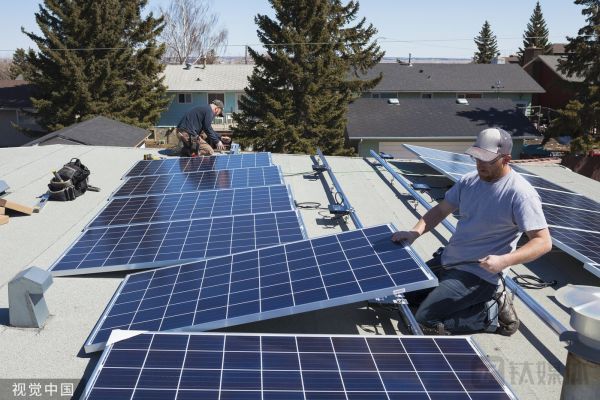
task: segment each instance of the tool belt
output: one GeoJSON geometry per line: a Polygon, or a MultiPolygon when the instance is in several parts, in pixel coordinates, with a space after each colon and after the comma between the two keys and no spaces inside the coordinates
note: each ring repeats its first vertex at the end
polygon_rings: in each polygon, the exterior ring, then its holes
{"type": "Polygon", "coordinates": [[[190,157],[196,155],[198,155],[200,142],[199,141],[199,136],[195,136],[191,135],[187,132],[179,130],[177,130],[176,134],[179,140],[182,142],[183,146],[181,152],[182,156],[190,157]]]}
{"type": "Polygon", "coordinates": [[[57,201],[71,201],[88,191],[100,191],[100,189],[88,183],[88,178],[90,174],[90,170],[78,159],[74,158],[55,173],[48,186],[49,199],[57,201]]]}

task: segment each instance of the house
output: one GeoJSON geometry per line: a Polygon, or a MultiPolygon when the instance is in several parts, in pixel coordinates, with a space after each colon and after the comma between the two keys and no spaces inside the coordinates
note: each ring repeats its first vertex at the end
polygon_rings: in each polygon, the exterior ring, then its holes
{"type": "Polygon", "coordinates": [[[41,146],[57,144],[99,146],[138,147],[145,147],[145,139],[151,134],[147,130],[120,122],[103,116],[98,116],[89,120],[79,123],[74,124],[36,139],[25,144],[25,146],[41,146]]]}
{"type": "Polygon", "coordinates": [[[518,158],[522,148],[524,139],[540,137],[527,117],[519,111],[512,100],[508,98],[479,98],[459,99],[436,97],[430,99],[408,98],[390,99],[360,98],[350,104],[348,112],[347,137],[351,144],[357,149],[360,156],[368,156],[371,149],[388,153],[400,158],[413,159],[414,155],[403,147],[402,143],[411,144],[455,152],[462,152],[473,143],[478,133],[487,127],[498,126],[513,134],[513,157],[518,158]]]}
{"type": "Polygon", "coordinates": [[[164,72],[164,80],[170,100],[166,110],[162,114],[157,125],[158,128],[166,128],[176,126],[183,115],[193,107],[209,103],[213,100],[218,99],[225,103],[224,118],[216,117],[213,127],[218,130],[227,130],[233,113],[239,110],[238,101],[248,83],[248,79],[252,72],[255,65],[237,64],[209,64],[205,65],[167,65],[164,72]]]}
{"type": "Polygon", "coordinates": [[[25,132],[26,130],[35,134],[39,134],[44,132],[29,113],[34,112],[30,98],[33,94],[34,86],[28,82],[23,80],[0,80],[0,147],[13,147],[20,146],[32,140],[25,132]]]}
{"type": "Polygon", "coordinates": [[[524,72],[520,66],[512,64],[405,64],[380,63],[363,75],[368,78],[373,78],[382,73],[382,80],[371,90],[361,95],[366,98],[390,98],[455,99],[459,98],[474,99],[507,99],[513,102],[515,106],[525,111],[531,104],[533,95],[544,92],[543,88],[524,72]]]}
{"type": "Polygon", "coordinates": [[[579,76],[567,76],[558,69],[560,61],[564,56],[562,55],[538,55],[524,64],[523,68],[538,84],[544,88],[545,93],[535,93],[532,100],[533,105],[556,110],[563,108],[570,100],[574,99],[579,87],[583,81],[583,78],[579,76]]]}

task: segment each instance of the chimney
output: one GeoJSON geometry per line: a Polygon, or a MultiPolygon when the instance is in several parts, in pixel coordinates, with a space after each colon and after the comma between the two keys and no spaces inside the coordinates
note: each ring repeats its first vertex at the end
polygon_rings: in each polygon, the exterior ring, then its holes
{"type": "Polygon", "coordinates": [[[529,47],[524,49],[523,58],[523,65],[525,65],[536,58],[538,56],[543,54],[543,49],[535,47],[529,47]]]}

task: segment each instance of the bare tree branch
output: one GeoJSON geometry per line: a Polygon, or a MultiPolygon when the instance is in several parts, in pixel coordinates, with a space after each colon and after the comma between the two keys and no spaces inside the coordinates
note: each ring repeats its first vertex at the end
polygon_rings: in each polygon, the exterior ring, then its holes
{"type": "Polygon", "coordinates": [[[219,54],[226,48],[228,33],[226,29],[218,27],[219,17],[211,12],[212,0],[173,0],[166,10],[160,9],[165,21],[165,27],[160,38],[167,45],[166,57],[180,63],[194,63],[203,58],[208,63],[215,62],[219,54]]]}

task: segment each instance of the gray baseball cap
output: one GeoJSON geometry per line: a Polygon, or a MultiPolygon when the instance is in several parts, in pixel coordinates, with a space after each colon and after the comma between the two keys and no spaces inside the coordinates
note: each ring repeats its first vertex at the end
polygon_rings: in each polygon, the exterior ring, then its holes
{"type": "Polygon", "coordinates": [[[475,144],[464,152],[486,163],[495,159],[500,155],[510,155],[512,150],[512,138],[510,134],[504,130],[499,128],[489,128],[480,132],[477,137],[475,144]]]}
{"type": "Polygon", "coordinates": [[[214,100],[210,103],[220,108],[221,110],[220,114],[217,114],[217,116],[223,117],[224,106],[223,102],[221,100],[217,99],[214,100]]]}

